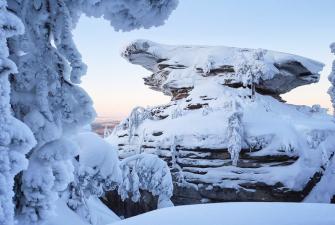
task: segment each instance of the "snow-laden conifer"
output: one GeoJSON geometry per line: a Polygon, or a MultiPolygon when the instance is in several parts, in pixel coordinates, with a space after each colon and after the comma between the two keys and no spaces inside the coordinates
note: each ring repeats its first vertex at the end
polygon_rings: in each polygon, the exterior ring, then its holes
{"type": "Polygon", "coordinates": [[[8,58],[9,52],[7,45],[7,39],[12,36],[22,34],[24,29],[22,24],[18,18],[7,10],[7,2],[4,0],[0,0],[0,224],[5,225],[14,225],[14,208],[13,199],[14,195],[13,191],[14,181],[14,177],[21,171],[26,168],[28,163],[25,157],[25,155],[36,143],[32,133],[30,132],[29,128],[12,116],[10,101],[10,90],[9,75],[14,76],[17,72],[17,66],[8,58]]]}
{"type": "Polygon", "coordinates": [[[74,166],[72,164],[72,160],[80,149],[72,139],[88,124],[92,122],[95,117],[95,112],[90,98],[80,86],[81,78],[86,72],[86,67],[73,40],[72,32],[79,18],[83,14],[96,17],[102,17],[110,21],[112,26],[117,30],[122,30],[126,31],[142,27],[147,28],[154,26],[161,25],[167,17],[176,6],[177,0],[161,0],[157,1],[143,0],[53,0],[8,0],[8,7],[16,16],[20,18],[25,28],[24,34],[10,39],[9,43],[11,57],[18,67],[18,74],[11,77],[12,90],[10,102],[15,117],[27,124],[37,140],[37,144],[29,155],[29,167],[17,180],[17,189],[22,192],[17,198],[18,213],[23,213],[28,221],[35,223],[42,221],[48,217],[60,192],[64,190],[73,179],[74,166]]]}

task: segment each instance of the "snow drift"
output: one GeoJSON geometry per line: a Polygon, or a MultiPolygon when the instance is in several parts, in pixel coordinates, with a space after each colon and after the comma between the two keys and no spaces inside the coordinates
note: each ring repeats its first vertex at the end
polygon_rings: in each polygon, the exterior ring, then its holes
{"type": "Polygon", "coordinates": [[[184,225],[188,224],[197,225],[203,225],[207,224],[216,225],[228,225],[232,224],[237,225],[314,225],[331,225],[335,224],[335,217],[333,213],[335,207],[333,205],[319,204],[267,203],[220,203],[216,204],[210,204],[183,206],[163,209],[154,211],[131,218],[118,222],[112,224],[117,225],[155,225],[159,222],[160,225],[184,225]]]}

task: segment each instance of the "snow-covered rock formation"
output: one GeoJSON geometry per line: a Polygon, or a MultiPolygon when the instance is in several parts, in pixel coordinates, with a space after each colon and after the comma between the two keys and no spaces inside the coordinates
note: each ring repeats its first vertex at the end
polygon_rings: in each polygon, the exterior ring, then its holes
{"type": "Polygon", "coordinates": [[[168,162],[172,172],[175,186],[173,200],[177,204],[228,201],[301,201],[309,194],[324,172],[325,165],[332,159],[335,143],[335,124],[332,117],[316,104],[312,107],[285,104],[279,96],[299,86],[318,82],[323,64],[303,57],[261,49],[245,49],[225,47],[193,46],[175,46],[163,45],[143,40],[138,40],[128,45],[121,54],[132,63],[140,65],[151,71],[152,75],[144,79],[146,85],[155,90],[160,91],[172,97],[169,104],[146,108],[137,107],[114,131],[108,140],[117,145],[123,158],[141,152],[148,152],[156,154],[168,162]]]}

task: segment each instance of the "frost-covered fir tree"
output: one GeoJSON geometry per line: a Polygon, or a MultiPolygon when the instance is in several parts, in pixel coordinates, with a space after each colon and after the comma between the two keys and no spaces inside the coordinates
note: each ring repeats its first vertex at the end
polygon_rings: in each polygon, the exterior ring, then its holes
{"type": "Polygon", "coordinates": [[[128,119],[129,134],[128,135],[129,141],[132,141],[133,137],[135,136],[135,132],[136,130],[145,119],[150,118],[150,112],[144,108],[142,107],[137,107],[133,109],[129,118],[128,119]]]}
{"type": "MultiPolygon", "coordinates": [[[[328,78],[331,83],[332,86],[329,88],[328,93],[330,95],[333,108],[334,112],[335,115],[335,59],[332,64],[332,70],[328,78]]],[[[335,53],[335,42],[330,45],[331,51],[334,55],[335,53]]]]}
{"type": "Polygon", "coordinates": [[[8,0],[8,7],[14,14],[20,18],[26,28],[23,35],[11,38],[9,42],[11,57],[18,67],[18,74],[10,77],[12,88],[10,103],[15,116],[29,126],[37,141],[37,145],[28,156],[29,160],[29,168],[18,178],[17,186],[21,193],[17,193],[16,203],[19,212],[27,216],[27,221],[36,222],[44,220],[51,212],[59,192],[64,190],[73,179],[73,170],[72,159],[77,154],[78,146],[71,140],[83,127],[93,121],[95,114],[91,100],[84,90],[79,86],[81,77],[86,73],[86,65],[81,61],[81,56],[74,43],[72,36],[72,32],[79,18],[83,13],[89,16],[102,17],[110,21],[112,26],[117,30],[122,30],[126,31],[142,27],[146,28],[161,25],[177,4],[177,0],[162,0],[156,1],[144,0],[31,0],[8,0]]]}
{"type": "Polygon", "coordinates": [[[244,87],[249,87],[251,90],[251,96],[254,101],[256,91],[255,88],[256,84],[258,84],[260,79],[263,74],[264,69],[266,66],[264,63],[263,58],[266,51],[261,49],[259,49],[254,52],[250,54],[249,52],[242,55],[237,66],[236,74],[238,75],[244,87]],[[253,64],[248,63],[248,60],[251,56],[254,60],[253,64]]]}
{"type": "Polygon", "coordinates": [[[25,155],[36,143],[32,133],[29,128],[12,116],[10,102],[10,84],[8,78],[9,75],[17,74],[17,69],[14,63],[8,59],[9,53],[7,46],[7,38],[24,33],[24,29],[22,24],[18,18],[7,10],[7,2],[4,0],[0,0],[0,224],[5,225],[14,225],[14,219],[13,188],[15,175],[24,169],[26,169],[28,163],[25,157],[25,155]]]}
{"type": "Polygon", "coordinates": [[[171,164],[172,171],[173,169],[176,175],[177,179],[177,180],[183,183],[185,182],[184,179],[182,168],[178,163],[179,153],[179,151],[177,151],[177,140],[179,140],[174,135],[171,141],[170,150],[171,156],[171,160],[172,166],[171,164]]]}
{"type": "Polygon", "coordinates": [[[93,222],[87,202],[90,197],[103,197],[107,191],[117,190],[122,199],[130,198],[135,202],[139,201],[141,196],[141,190],[146,190],[159,198],[158,207],[171,206],[170,198],[172,195],[173,186],[172,179],[168,166],[163,160],[152,154],[138,154],[119,161],[117,148],[113,146],[94,133],[86,132],[78,135],[75,139],[81,149],[76,162],[75,178],[69,188],[67,205],[83,218],[90,222],[93,222]]]}
{"type": "Polygon", "coordinates": [[[166,162],[156,156],[156,155],[143,153],[126,158],[120,164],[122,172],[122,179],[121,184],[118,188],[118,192],[123,200],[129,197],[135,202],[139,201],[140,197],[141,197],[140,190],[145,190],[151,192],[154,196],[158,196],[158,208],[162,208],[166,207],[173,206],[173,204],[170,199],[172,197],[173,187],[172,179],[169,168],[166,163],[166,162]]]}
{"type": "Polygon", "coordinates": [[[104,129],[103,136],[105,138],[106,138],[112,134],[112,129],[110,128],[106,125],[104,129]]]}
{"type": "Polygon", "coordinates": [[[239,154],[242,148],[243,140],[243,132],[242,117],[243,115],[241,111],[240,106],[236,101],[233,101],[231,107],[232,107],[232,111],[229,117],[228,118],[227,138],[228,142],[228,149],[232,161],[232,165],[236,166],[239,158],[239,154]]]}
{"type": "Polygon", "coordinates": [[[118,156],[116,148],[111,145],[95,133],[87,132],[79,133],[74,140],[78,145],[80,149],[79,155],[74,162],[75,166],[75,177],[73,182],[69,185],[68,192],[64,192],[64,199],[67,199],[67,205],[79,215],[83,218],[92,223],[92,218],[87,203],[90,197],[102,197],[106,191],[115,190],[120,183],[121,173],[118,156]]]}
{"type": "Polygon", "coordinates": [[[64,1],[11,1],[10,7],[21,19],[25,26],[25,31],[24,35],[13,38],[9,44],[12,51],[12,57],[18,65],[19,74],[12,78],[12,94],[11,103],[16,117],[25,122],[33,132],[38,143],[29,157],[29,167],[22,175],[21,186],[22,196],[18,201],[19,210],[33,222],[46,219],[54,206],[54,202],[58,197],[58,192],[64,190],[73,178],[72,158],[76,155],[77,147],[69,138],[79,129],[92,121],[95,115],[92,106],[92,102],[85,92],[77,85],[80,77],[86,70],[86,66],[81,62],[81,58],[73,43],[71,33],[72,28],[71,17],[64,1]]]}

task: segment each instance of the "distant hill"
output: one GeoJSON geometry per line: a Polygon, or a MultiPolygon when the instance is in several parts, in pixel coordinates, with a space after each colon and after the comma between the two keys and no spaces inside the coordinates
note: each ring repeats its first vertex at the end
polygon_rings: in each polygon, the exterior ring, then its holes
{"type": "Polygon", "coordinates": [[[91,125],[92,129],[92,131],[103,137],[104,135],[104,131],[106,128],[110,130],[111,131],[113,130],[115,126],[117,126],[120,122],[121,121],[111,119],[111,118],[102,117],[98,117],[91,125]]]}

